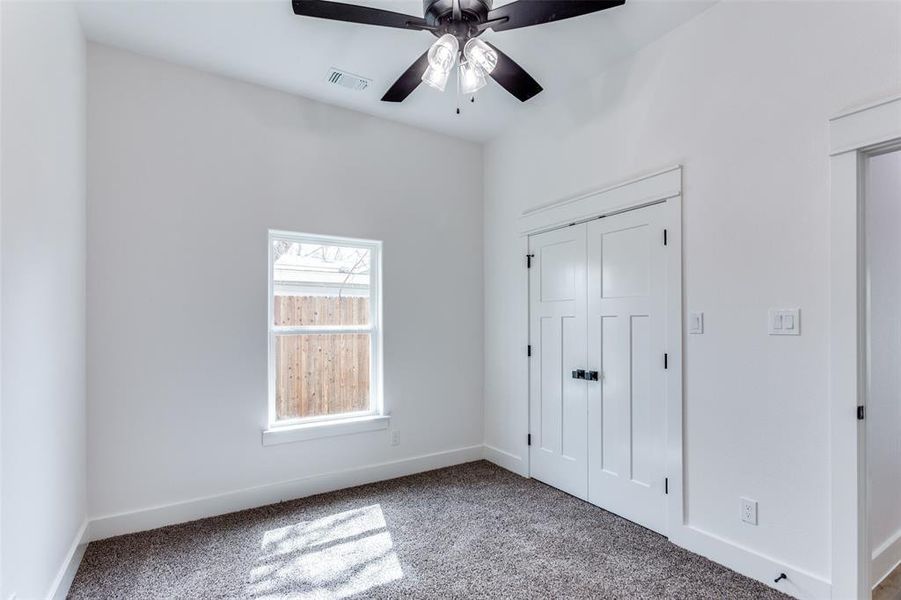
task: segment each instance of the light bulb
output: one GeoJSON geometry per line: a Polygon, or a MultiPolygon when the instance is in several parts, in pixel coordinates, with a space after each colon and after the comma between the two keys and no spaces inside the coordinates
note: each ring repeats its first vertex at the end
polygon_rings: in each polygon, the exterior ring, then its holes
{"type": "Polygon", "coordinates": [[[486,85],[487,81],[485,76],[479,67],[467,61],[460,64],[459,68],[460,86],[462,95],[469,95],[474,93],[486,85]]]}
{"type": "Polygon", "coordinates": [[[493,71],[497,64],[498,60],[497,52],[486,43],[476,38],[471,38],[466,44],[464,48],[464,55],[468,62],[472,63],[480,69],[481,69],[484,75],[488,75],[493,71]]]}
{"type": "Polygon", "coordinates": [[[421,78],[424,83],[442,92],[445,90],[450,73],[449,71],[443,71],[435,68],[430,65],[426,70],[421,78]]]}
{"type": "Polygon", "coordinates": [[[428,57],[429,64],[433,69],[449,73],[453,67],[459,50],[459,44],[457,38],[450,34],[445,34],[436,41],[429,50],[428,57]]]}

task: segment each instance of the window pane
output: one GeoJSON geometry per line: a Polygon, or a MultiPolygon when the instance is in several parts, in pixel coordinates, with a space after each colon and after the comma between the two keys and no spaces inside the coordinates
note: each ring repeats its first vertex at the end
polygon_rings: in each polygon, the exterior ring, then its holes
{"type": "Polygon", "coordinates": [[[362,297],[354,297],[291,295],[277,293],[274,298],[274,325],[279,326],[343,325],[369,325],[369,299],[362,297]]]}
{"type": "Polygon", "coordinates": [[[273,271],[274,309],[274,325],[293,326],[369,325],[370,269],[370,253],[368,249],[344,246],[303,243],[274,239],[273,243],[274,263],[273,271]]]}
{"type": "Polygon", "coordinates": [[[312,334],[308,335],[276,335],[276,416],[278,420],[319,416],[370,410],[370,334],[312,334]]]}

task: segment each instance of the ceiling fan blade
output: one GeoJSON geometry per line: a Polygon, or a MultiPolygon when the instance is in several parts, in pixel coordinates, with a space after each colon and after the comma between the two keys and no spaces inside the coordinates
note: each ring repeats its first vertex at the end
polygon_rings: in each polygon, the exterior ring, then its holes
{"type": "Polygon", "coordinates": [[[296,15],[363,24],[417,30],[431,29],[423,18],[369,7],[324,0],[292,0],[293,10],[296,15]]]}
{"type": "Polygon", "coordinates": [[[489,43],[487,44],[498,53],[498,63],[490,75],[497,83],[522,102],[529,100],[543,90],[540,84],[533,78],[519,65],[493,45],[489,43]]]}
{"type": "Polygon", "coordinates": [[[421,82],[422,76],[428,66],[428,50],[414,62],[398,79],[385,94],[381,100],[385,102],[402,102],[416,89],[421,82]]]}
{"type": "Polygon", "coordinates": [[[489,11],[486,25],[490,26],[495,31],[501,31],[531,26],[575,17],[615,7],[624,4],[626,0],[518,0],[489,11]]]}

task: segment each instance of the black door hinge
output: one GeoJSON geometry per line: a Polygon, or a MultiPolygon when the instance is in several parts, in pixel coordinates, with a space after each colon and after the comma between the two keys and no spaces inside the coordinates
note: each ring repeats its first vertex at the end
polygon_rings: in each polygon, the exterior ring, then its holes
{"type": "Polygon", "coordinates": [[[527,254],[526,257],[527,264],[527,268],[531,268],[531,263],[532,259],[534,256],[534,254],[527,254]]]}
{"type": "Polygon", "coordinates": [[[667,234],[667,229],[664,229],[663,232],[663,244],[665,247],[668,243],[667,234]]]}
{"type": "Polygon", "coordinates": [[[668,494],[669,492],[668,489],[668,478],[665,478],[665,494],[669,495],[668,494]]]}
{"type": "Polygon", "coordinates": [[[865,418],[865,406],[861,405],[860,405],[858,406],[857,407],[857,420],[864,420],[865,418]]]}
{"type": "Polygon", "coordinates": [[[664,355],[664,368],[667,369],[668,369],[668,355],[666,352],[664,355]]]}
{"type": "Polygon", "coordinates": [[[530,446],[531,446],[531,434],[527,434],[527,445],[530,446]]]}
{"type": "Polygon", "coordinates": [[[531,345],[528,345],[527,348],[527,356],[531,357],[532,355],[532,349],[531,345]]]}

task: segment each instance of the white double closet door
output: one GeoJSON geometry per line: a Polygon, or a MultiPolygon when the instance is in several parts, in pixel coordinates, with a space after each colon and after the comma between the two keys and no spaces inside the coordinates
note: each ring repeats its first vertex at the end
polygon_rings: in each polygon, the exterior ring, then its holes
{"type": "Polygon", "coordinates": [[[537,479],[661,533],[666,533],[665,475],[666,471],[665,340],[666,268],[662,203],[531,236],[528,249],[532,257],[530,275],[530,473],[537,479]]]}

